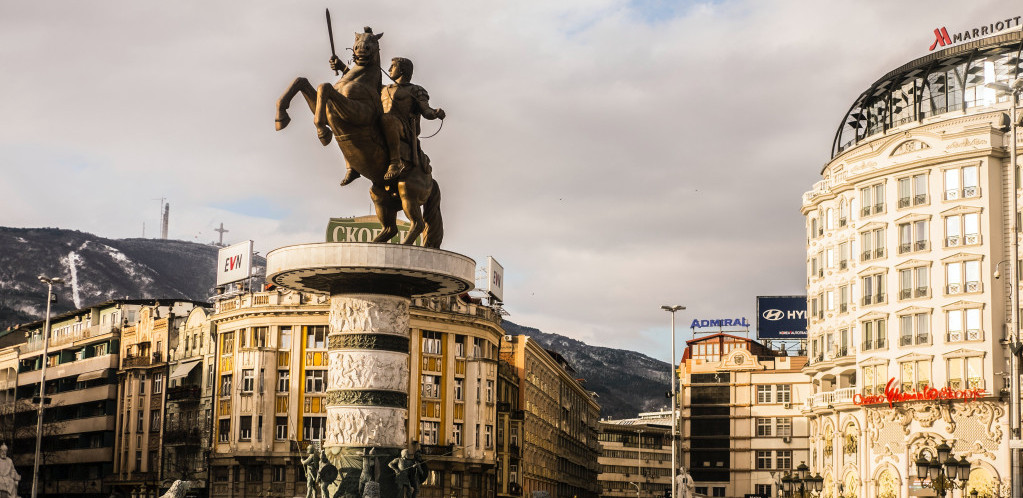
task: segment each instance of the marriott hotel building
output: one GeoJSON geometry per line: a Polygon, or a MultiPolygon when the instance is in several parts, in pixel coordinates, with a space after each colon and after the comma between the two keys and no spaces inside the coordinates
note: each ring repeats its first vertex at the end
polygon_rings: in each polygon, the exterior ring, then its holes
{"type": "Polygon", "coordinates": [[[1010,99],[985,86],[989,82],[1008,84],[1023,74],[1020,60],[1023,38],[1019,27],[931,52],[882,76],[855,99],[840,122],[822,178],[801,199],[807,230],[807,281],[809,320],[809,361],[802,371],[811,377],[811,394],[801,401],[809,422],[809,467],[825,479],[822,496],[902,497],[935,495],[917,481],[915,462],[923,450],[934,456],[936,446],[946,442],[957,458],[964,457],[973,464],[965,497],[975,489],[980,497],[1009,495],[1009,352],[1005,340],[1010,324],[1012,236],[1014,196],[1021,192],[1010,171],[1010,99]],[[885,392],[924,393],[921,400],[894,399],[890,406],[885,392]]]}

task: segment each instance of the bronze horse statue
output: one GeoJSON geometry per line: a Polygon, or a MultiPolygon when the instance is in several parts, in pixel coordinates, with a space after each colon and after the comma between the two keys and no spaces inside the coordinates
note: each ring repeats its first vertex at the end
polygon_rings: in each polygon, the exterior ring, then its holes
{"type": "Polygon", "coordinates": [[[385,180],[390,158],[380,122],[383,111],[381,100],[382,83],[379,42],[384,33],[374,34],[368,26],[363,33],[357,33],[353,50],[353,66],[334,84],[324,83],[315,89],[305,77],[298,77],[277,102],[276,129],[281,130],[291,122],[287,110],[292,100],[298,93],[302,94],[314,116],[314,122],[320,142],[326,147],[333,137],[350,167],[373,183],[369,192],[383,230],[372,242],[385,243],[398,233],[396,217],[399,210],[403,211],[412,224],[401,244],[410,245],[423,233],[425,247],[439,248],[443,237],[443,226],[440,208],[440,189],[431,172],[419,167],[410,169],[403,177],[393,180],[385,180]]]}

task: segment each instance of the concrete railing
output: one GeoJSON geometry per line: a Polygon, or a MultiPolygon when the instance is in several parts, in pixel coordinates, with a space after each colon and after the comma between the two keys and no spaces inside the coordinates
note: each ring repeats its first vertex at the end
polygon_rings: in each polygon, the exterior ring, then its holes
{"type": "Polygon", "coordinates": [[[844,403],[852,403],[854,394],[858,391],[856,387],[849,387],[815,394],[805,399],[805,405],[806,409],[810,409],[831,406],[844,403]]]}

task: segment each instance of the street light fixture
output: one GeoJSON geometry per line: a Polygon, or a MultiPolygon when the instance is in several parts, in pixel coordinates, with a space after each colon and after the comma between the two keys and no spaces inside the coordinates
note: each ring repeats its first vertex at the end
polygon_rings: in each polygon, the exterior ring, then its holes
{"type": "Polygon", "coordinates": [[[40,274],[37,278],[48,286],[45,322],[43,332],[43,346],[41,354],[42,362],[39,385],[39,401],[37,411],[37,420],[35,450],[33,469],[33,476],[31,498],[37,498],[38,493],[39,473],[41,454],[42,427],[45,398],[46,400],[45,376],[48,359],[48,348],[50,332],[50,319],[52,296],[52,289],[54,284],[63,284],[64,280],[58,277],[49,278],[40,274]]]}
{"type": "Polygon", "coordinates": [[[677,424],[677,410],[676,367],[677,369],[675,354],[675,313],[686,309],[686,306],[676,305],[662,305],[661,309],[671,313],[671,387],[670,395],[671,411],[671,498],[676,498],[676,479],[678,471],[676,442],[677,424]]]}
{"type": "Polygon", "coordinates": [[[810,475],[810,470],[804,461],[796,468],[794,473],[787,473],[781,478],[782,488],[784,495],[790,498],[805,498],[815,496],[822,490],[824,480],[818,472],[815,476],[810,475]]]}
{"type": "Polygon", "coordinates": [[[1012,269],[1010,283],[1012,287],[1011,296],[1011,326],[1007,337],[1010,350],[1009,366],[1010,378],[1009,424],[1010,428],[1010,462],[1011,498],[1023,498],[1023,461],[1019,447],[1021,442],[1020,369],[1019,355],[1023,347],[1019,335],[1019,271],[1017,267],[1019,259],[1019,227],[1015,224],[1019,213],[1017,204],[1019,192],[1017,169],[1017,134],[1019,126],[1017,112],[1023,87],[1023,77],[1018,77],[1010,84],[996,82],[986,83],[986,87],[994,90],[1000,95],[1008,95],[1010,107],[1010,188],[1013,193],[1010,197],[1012,214],[1010,218],[1012,238],[1010,266],[1012,269]]]}
{"type": "Polygon", "coordinates": [[[921,485],[933,489],[940,497],[945,497],[948,492],[957,488],[965,489],[968,483],[971,465],[963,456],[959,461],[952,455],[951,448],[947,444],[943,443],[936,448],[937,455],[932,459],[927,458],[927,450],[923,450],[915,462],[917,471],[917,478],[921,481],[921,485]],[[930,481],[925,483],[925,479],[930,481]]]}

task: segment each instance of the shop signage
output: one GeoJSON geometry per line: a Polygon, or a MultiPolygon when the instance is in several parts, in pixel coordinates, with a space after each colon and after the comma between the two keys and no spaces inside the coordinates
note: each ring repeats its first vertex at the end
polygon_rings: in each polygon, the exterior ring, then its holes
{"type": "MultiPolygon", "coordinates": [[[[375,215],[350,218],[331,218],[328,224],[326,235],[326,242],[354,242],[363,243],[370,242],[383,231],[383,227],[375,215]]],[[[399,243],[409,231],[410,225],[407,221],[397,219],[396,223],[399,231],[389,242],[394,243],[399,243]]],[[[421,234],[413,244],[417,246],[423,246],[423,237],[421,234]]]]}
{"type": "Polygon", "coordinates": [[[695,319],[692,321],[691,328],[726,327],[750,327],[750,324],[744,316],[739,318],[725,319],[703,320],[695,319]]]}
{"type": "Polygon", "coordinates": [[[1017,16],[1012,18],[1008,18],[986,25],[970,29],[954,34],[950,36],[945,26],[934,30],[935,39],[929,49],[931,52],[937,48],[949,46],[958,43],[972,40],[1010,28],[1015,27],[1020,25],[1021,16],[1017,16]]]}
{"type": "Polygon", "coordinates": [[[946,387],[940,389],[931,387],[926,389],[908,392],[900,391],[895,387],[897,383],[894,377],[888,381],[883,394],[864,396],[857,393],[853,395],[853,403],[857,405],[866,405],[887,403],[891,407],[900,402],[925,400],[929,401],[938,400],[961,400],[969,402],[986,395],[986,391],[982,388],[964,389],[959,390],[946,387]]]}

